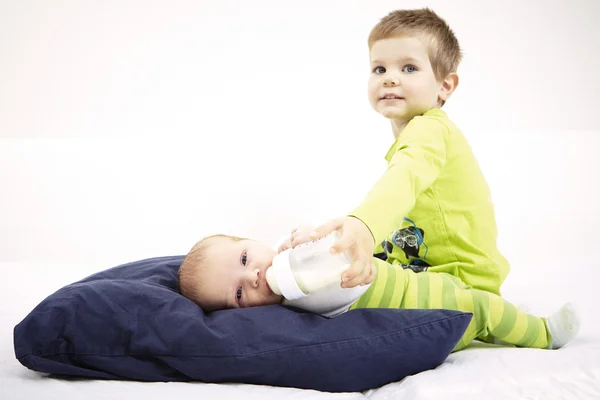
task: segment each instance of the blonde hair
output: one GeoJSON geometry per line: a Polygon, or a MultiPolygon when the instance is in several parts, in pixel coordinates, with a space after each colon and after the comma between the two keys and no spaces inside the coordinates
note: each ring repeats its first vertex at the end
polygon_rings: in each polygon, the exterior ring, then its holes
{"type": "Polygon", "coordinates": [[[457,39],[447,23],[434,12],[428,8],[421,9],[392,11],[379,22],[372,30],[368,39],[369,50],[377,40],[406,36],[419,36],[423,39],[428,39],[429,58],[436,80],[442,81],[449,73],[456,72],[462,58],[462,53],[457,39]]]}
{"type": "Polygon", "coordinates": [[[213,240],[217,238],[223,238],[237,241],[246,240],[246,239],[234,236],[219,234],[208,236],[197,242],[187,254],[182,262],[178,271],[177,282],[177,289],[183,296],[191,300],[207,311],[213,311],[204,300],[203,295],[199,287],[201,282],[201,273],[203,268],[207,265],[208,257],[208,251],[213,240]]]}

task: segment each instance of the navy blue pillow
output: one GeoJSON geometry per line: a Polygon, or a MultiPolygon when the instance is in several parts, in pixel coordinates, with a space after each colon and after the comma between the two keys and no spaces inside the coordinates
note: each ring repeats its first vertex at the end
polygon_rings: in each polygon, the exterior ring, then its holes
{"type": "Polygon", "coordinates": [[[464,332],[471,318],[470,313],[442,310],[416,310],[370,309],[354,310],[332,319],[278,305],[206,313],[192,302],[180,295],[176,289],[176,275],[183,256],[174,256],[144,260],[109,269],[62,288],[43,301],[14,328],[15,355],[23,365],[35,371],[80,377],[150,381],[176,381],[233,382],[305,388],[334,392],[364,391],[437,366],[444,361],[464,332]]]}

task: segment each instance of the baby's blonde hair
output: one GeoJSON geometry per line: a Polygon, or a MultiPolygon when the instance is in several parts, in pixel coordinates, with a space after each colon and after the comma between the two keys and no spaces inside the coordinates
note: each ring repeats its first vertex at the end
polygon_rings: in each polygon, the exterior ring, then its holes
{"type": "Polygon", "coordinates": [[[223,238],[235,241],[246,240],[239,237],[221,234],[208,236],[197,242],[187,254],[184,259],[178,271],[177,284],[178,291],[185,297],[197,304],[206,311],[213,311],[208,304],[204,302],[204,298],[200,289],[202,270],[207,264],[208,260],[208,251],[213,240],[217,238],[223,238]]]}
{"type": "Polygon", "coordinates": [[[449,73],[456,72],[462,58],[462,53],[457,39],[447,23],[434,12],[428,8],[421,9],[392,11],[379,22],[372,30],[368,39],[369,50],[376,41],[386,39],[405,36],[418,36],[427,41],[430,62],[436,79],[442,81],[449,73]]]}

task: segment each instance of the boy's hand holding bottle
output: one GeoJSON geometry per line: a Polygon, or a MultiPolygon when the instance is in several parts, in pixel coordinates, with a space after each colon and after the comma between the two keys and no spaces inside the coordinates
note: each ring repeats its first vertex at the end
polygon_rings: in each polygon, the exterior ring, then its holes
{"type": "Polygon", "coordinates": [[[335,219],[322,225],[311,231],[299,227],[293,230],[291,235],[279,248],[280,252],[288,248],[293,248],[299,245],[322,237],[336,230],[340,231],[341,237],[338,243],[334,244],[331,248],[332,254],[342,253],[347,250],[353,259],[353,263],[344,273],[342,277],[342,287],[347,288],[351,288],[363,284],[371,283],[375,279],[376,273],[376,269],[372,262],[374,247],[374,239],[369,229],[362,221],[357,218],[348,216],[335,219]]]}

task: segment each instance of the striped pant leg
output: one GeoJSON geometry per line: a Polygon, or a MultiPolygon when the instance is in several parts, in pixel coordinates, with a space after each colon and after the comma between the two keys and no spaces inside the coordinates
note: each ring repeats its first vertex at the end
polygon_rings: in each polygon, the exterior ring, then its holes
{"type": "Polygon", "coordinates": [[[454,351],[464,348],[475,339],[481,339],[489,342],[495,338],[519,347],[538,348],[547,348],[552,340],[548,331],[545,319],[525,313],[509,302],[497,295],[489,292],[471,288],[455,277],[444,273],[436,273],[423,272],[414,275],[419,287],[418,308],[441,308],[473,313],[473,317],[462,338],[456,346],[454,351]]]}
{"type": "Polygon", "coordinates": [[[378,276],[369,289],[350,308],[392,308],[447,309],[473,313],[473,317],[462,338],[456,346],[454,351],[464,348],[474,339],[481,338],[487,341],[494,337],[508,343],[522,347],[547,348],[551,339],[544,319],[520,311],[513,305],[495,294],[470,288],[455,277],[446,273],[426,272],[414,273],[412,270],[390,265],[384,262],[378,262],[378,276]]]}
{"type": "Polygon", "coordinates": [[[518,347],[537,348],[548,348],[552,338],[547,327],[546,319],[529,314],[519,310],[516,306],[497,295],[475,289],[466,289],[467,294],[461,294],[462,298],[470,295],[476,308],[474,313],[477,317],[477,337],[489,342],[491,338],[499,339],[508,344],[512,344],[518,347]]]}

